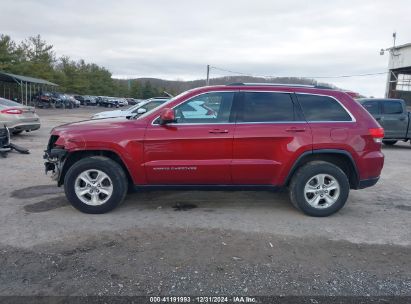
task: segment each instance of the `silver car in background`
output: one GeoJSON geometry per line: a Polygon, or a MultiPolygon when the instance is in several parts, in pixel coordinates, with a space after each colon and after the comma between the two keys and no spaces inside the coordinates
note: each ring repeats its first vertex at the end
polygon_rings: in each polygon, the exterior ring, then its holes
{"type": "Polygon", "coordinates": [[[25,106],[21,104],[4,98],[0,98],[0,127],[6,126],[12,134],[18,134],[24,131],[28,131],[27,132],[36,130],[40,128],[40,118],[36,113],[34,107],[25,106]]]}

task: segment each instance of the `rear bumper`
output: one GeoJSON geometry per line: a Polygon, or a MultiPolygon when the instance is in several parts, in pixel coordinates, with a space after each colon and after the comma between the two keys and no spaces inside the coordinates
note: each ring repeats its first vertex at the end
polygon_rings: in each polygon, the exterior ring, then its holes
{"type": "Polygon", "coordinates": [[[376,177],[374,178],[373,178],[362,180],[359,182],[357,190],[358,189],[362,189],[374,186],[378,181],[379,181],[380,177],[376,177]]]}
{"type": "Polygon", "coordinates": [[[12,131],[32,131],[37,130],[39,129],[41,125],[40,122],[28,122],[26,123],[21,123],[10,125],[8,126],[11,132],[12,131]]]}

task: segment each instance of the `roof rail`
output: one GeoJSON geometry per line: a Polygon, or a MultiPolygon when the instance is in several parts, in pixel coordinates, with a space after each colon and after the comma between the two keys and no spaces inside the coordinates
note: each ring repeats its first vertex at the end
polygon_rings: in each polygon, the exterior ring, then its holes
{"type": "Polygon", "coordinates": [[[298,87],[308,87],[313,88],[317,87],[314,85],[296,84],[275,83],[245,83],[240,82],[236,83],[231,83],[226,85],[229,86],[239,86],[243,85],[254,86],[281,86],[298,87]]]}

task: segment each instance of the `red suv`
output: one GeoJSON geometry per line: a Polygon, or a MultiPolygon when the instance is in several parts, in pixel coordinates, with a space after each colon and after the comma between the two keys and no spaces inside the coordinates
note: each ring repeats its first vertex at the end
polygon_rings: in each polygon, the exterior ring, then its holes
{"type": "Polygon", "coordinates": [[[350,190],[373,186],[378,180],[383,166],[384,156],[381,151],[381,142],[384,135],[383,129],[365,109],[344,92],[310,86],[255,84],[236,83],[231,85],[203,87],[184,92],[161,106],[138,117],[107,119],[78,122],[54,128],[45,155],[46,172],[51,171],[59,186],[64,185],[66,196],[75,208],[87,213],[103,213],[111,210],[123,201],[129,189],[230,189],[249,190],[288,187],[291,201],[298,209],[311,216],[327,216],[334,213],[344,206],[350,190]]]}

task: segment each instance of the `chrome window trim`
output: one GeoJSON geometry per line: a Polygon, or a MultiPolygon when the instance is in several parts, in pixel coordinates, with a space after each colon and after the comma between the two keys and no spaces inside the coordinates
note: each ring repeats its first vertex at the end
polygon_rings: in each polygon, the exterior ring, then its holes
{"type": "MultiPolygon", "coordinates": [[[[328,97],[335,100],[349,115],[351,117],[351,121],[315,121],[307,120],[308,123],[352,123],[356,122],[356,120],[354,116],[338,99],[332,96],[323,94],[312,93],[308,93],[299,92],[293,94],[300,95],[312,95],[317,96],[328,97]]],[[[304,110],[302,109],[301,109],[302,111],[304,110]]],[[[297,98],[298,100],[298,95],[297,98]]]]}
{"type": "MultiPolygon", "coordinates": [[[[298,92],[290,91],[291,92],[286,91],[268,90],[267,89],[259,90],[253,89],[249,90],[241,89],[236,90],[220,90],[204,92],[193,96],[189,99],[181,102],[171,108],[172,109],[191,99],[199,96],[205,94],[212,93],[229,92],[233,93],[246,92],[252,92],[256,93],[261,92],[277,93],[301,95],[312,95],[317,96],[328,97],[336,101],[349,115],[351,119],[350,121],[309,121],[311,120],[303,121],[300,120],[296,121],[283,121],[261,122],[237,122],[215,123],[171,123],[166,125],[172,126],[187,125],[185,126],[198,125],[223,125],[242,124],[240,125],[249,124],[283,124],[296,123],[300,124],[305,123],[355,123],[356,121],[355,117],[352,114],[338,99],[332,96],[323,94],[298,92]]],[[[156,116],[151,123],[152,126],[160,126],[160,124],[153,123],[161,116],[156,116]]]]}

